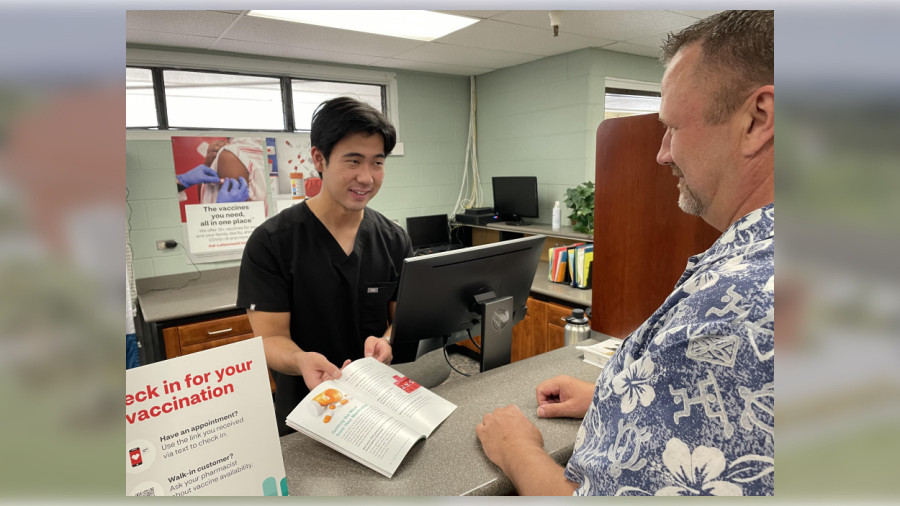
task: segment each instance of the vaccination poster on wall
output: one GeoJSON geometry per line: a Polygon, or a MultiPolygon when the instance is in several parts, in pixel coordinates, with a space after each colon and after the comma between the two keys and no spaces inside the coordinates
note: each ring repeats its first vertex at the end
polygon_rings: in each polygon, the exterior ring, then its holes
{"type": "Polygon", "coordinates": [[[126,436],[123,452],[126,472],[126,494],[132,496],[180,496],[184,495],[243,496],[267,496],[288,495],[286,479],[269,380],[261,338],[255,338],[126,370],[125,420],[126,436]]]}
{"type": "Polygon", "coordinates": [[[182,136],[171,138],[181,216],[189,252],[195,262],[208,262],[239,258],[249,235],[266,218],[268,167],[263,140],[259,138],[225,137],[195,137],[182,136]]]}

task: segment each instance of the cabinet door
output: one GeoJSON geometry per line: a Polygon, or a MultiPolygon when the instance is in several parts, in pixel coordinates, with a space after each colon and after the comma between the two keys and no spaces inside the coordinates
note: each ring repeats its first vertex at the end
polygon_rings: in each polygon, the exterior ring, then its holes
{"type": "MultiPolygon", "coordinates": [[[[163,334],[167,358],[172,358],[202,351],[255,337],[246,314],[222,318],[216,318],[208,320],[164,329],[163,334]]],[[[268,371],[272,393],[275,391],[275,383],[270,370],[268,371]]]]}
{"type": "MultiPolygon", "coordinates": [[[[193,345],[226,339],[247,334],[252,334],[252,328],[246,315],[234,316],[179,326],[178,329],[182,349],[188,346],[193,345]]],[[[183,350],[182,354],[186,354],[183,350]]]]}
{"type": "Polygon", "coordinates": [[[190,354],[241,341],[254,337],[254,334],[245,334],[240,336],[233,336],[225,338],[217,339],[213,341],[207,341],[189,345],[182,346],[182,355],[190,354]]]}
{"type": "Polygon", "coordinates": [[[564,318],[570,316],[573,308],[553,303],[547,303],[547,317],[546,321],[547,347],[546,351],[550,351],[564,346],[564,333],[565,323],[564,318]]]}
{"type": "Polygon", "coordinates": [[[511,362],[525,359],[540,354],[545,340],[543,330],[543,323],[546,314],[545,303],[529,297],[527,300],[527,311],[526,315],[513,329],[513,340],[511,354],[511,362]]]}

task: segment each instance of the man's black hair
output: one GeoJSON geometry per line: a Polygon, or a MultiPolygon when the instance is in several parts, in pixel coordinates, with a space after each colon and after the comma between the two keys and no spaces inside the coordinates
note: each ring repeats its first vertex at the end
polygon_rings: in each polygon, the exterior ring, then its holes
{"type": "Polygon", "coordinates": [[[357,133],[374,134],[380,134],[383,139],[385,156],[389,155],[395,146],[396,142],[396,129],[380,111],[365,103],[350,97],[343,96],[326,101],[319,105],[313,115],[311,127],[311,145],[319,149],[327,161],[335,144],[348,135],[357,133]]]}

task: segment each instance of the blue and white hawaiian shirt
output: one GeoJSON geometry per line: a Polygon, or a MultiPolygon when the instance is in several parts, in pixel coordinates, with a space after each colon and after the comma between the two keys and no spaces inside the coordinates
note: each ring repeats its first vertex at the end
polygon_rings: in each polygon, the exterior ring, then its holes
{"type": "Polygon", "coordinates": [[[662,306],[626,339],[600,375],[589,410],[578,433],[574,453],[565,470],[566,478],[580,484],[575,495],[763,495],[774,494],[774,203],[751,212],[732,225],[705,253],[690,258],[685,272],[662,306]]]}

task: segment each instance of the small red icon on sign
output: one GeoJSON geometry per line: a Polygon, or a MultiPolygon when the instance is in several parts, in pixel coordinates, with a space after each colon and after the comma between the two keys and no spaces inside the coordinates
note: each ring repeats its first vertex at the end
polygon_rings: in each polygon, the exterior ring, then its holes
{"type": "Polygon", "coordinates": [[[129,450],[130,459],[132,467],[136,467],[143,464],[141,451],[139,447],[129,450]]]}

